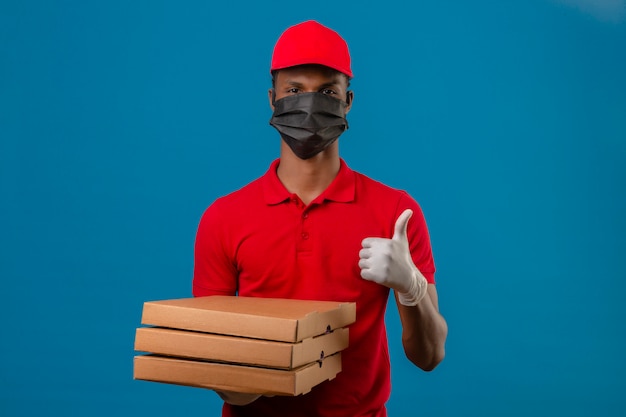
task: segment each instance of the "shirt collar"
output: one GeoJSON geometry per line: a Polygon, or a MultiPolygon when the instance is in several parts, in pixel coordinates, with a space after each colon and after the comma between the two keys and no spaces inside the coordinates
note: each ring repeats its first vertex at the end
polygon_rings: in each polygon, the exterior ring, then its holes
{"type": "MultiPolygon", "coordinates": [[[[355,184],[356,180],[354,171],[349,168],[343,159],[340,159],[340,168],[338,174],[325,191],[312,202],[315,203],[320,203],[326,200],[338,202],[350,202],[354,200],[355,194],[355,184]]],[[[275,159],[262,179],[263,185],[263,190],[265,202],[269,205],[279,204],[291,198],[291,193],[286,189],[277,176],[277,168],[281,159],[275,159]]]]}

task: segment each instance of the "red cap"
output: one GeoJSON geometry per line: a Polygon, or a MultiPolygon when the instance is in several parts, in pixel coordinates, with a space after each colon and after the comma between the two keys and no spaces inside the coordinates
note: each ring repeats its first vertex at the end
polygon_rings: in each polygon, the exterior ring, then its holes
{"type": "Polygon", "coordinates": [[[287,28],[279,38],[274,48],[271,64],[271,71],[304,64],[317,64],[329,67],[347,75],[352,78],[352,73],[350,65],[350,56],[347,43],[338,33],[313,20],[310,20],[287,28]]]}

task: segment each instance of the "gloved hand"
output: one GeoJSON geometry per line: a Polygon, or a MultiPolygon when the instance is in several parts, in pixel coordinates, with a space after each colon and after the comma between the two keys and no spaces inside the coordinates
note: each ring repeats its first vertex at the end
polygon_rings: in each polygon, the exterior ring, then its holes
{"type": "Polygon", "coordinates": [[[368,237],[362,241],[362,248],[359,253],[360,259],[359,263],[362,278],[375,282],[393,289],[397,292],[400,303],[407,306],[416,306],[426,294],[428,284],[425,278],[414,264],[411,257],[407,235],[407,228],[408,222],[413,213],[412,209],[407,209],[396,219],[394,234],[392,239],[368,237]]]}
{"type": "Polygon", "coordinates": [[[215,390],[215,391],[222,400],[232,405],[241,406],[249,404],[253,402],[262,396],[258,394],[252,394],[235,392],[231,391],[215,390]]]}

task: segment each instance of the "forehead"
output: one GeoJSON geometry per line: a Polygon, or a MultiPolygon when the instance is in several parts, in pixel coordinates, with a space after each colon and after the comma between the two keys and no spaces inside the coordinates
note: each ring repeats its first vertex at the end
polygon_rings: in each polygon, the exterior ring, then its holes
{"type": "Polygon", "coordinates": [[[293,82],[308,82],[324,84],[330,84],[347,85],[347,76],[337,71],[327,67],[319,65],[301,65],[278,70],[275,77],[275,81],[278,83],[293,82]]]}

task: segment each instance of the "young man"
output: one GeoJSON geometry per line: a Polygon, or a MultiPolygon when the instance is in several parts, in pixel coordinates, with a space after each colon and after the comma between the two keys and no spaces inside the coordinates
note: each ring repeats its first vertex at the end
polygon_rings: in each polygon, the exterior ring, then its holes
{"type": "Polygon", "coordinates": [[[337,138],[347,127],[346,115],[353,104],[353,93],[347,89],[352,75],[347,44],[337,33],[314,21],[307,21],[287,29],[275,44],[272,60],[273,87],[268,94],[273,114],[270,123],[279,131],[281,138],[280,158],[273,162],[265,175],[237,191],[216,200],[202,216],[196,237],[193,292],[196,297],[213,294],[357,302],[357,320],[350,328],[350,346],[342,353],[342,370],[335,379],[322,383],[307,394],[295,397],[263,397],[227,392],[218,393],[225,401],[222,416],[335,416],[339,417],[386,416],[385,404],[390,394],[390,367],[384,319],[389,290],[393,288],[402,325],[402,341],[407,357],[420,368],[431,371],[443,358],[448,325],[439,313],[434,278],[435,268],[426,224],[420,207],[407,193],[393,189],[351,170],[339,155],[337,138]]]}

